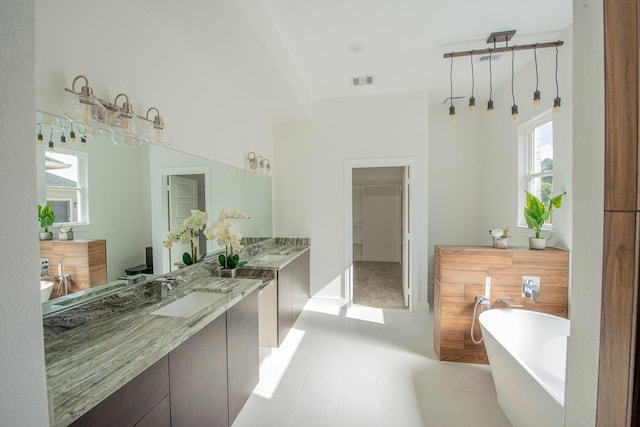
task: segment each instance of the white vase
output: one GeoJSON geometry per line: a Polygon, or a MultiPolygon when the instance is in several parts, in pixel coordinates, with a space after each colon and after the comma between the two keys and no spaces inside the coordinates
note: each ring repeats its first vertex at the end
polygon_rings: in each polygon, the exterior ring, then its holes
{"type": "Polygon", "coordinates": [[[493,247],[496,248],[503,249],[507,249],[508,245],[508,238],[502,237],[500,238],[493,238],[493,247]]]}
{"type": "Polygon", "coordinates": [[[223,268],[219,271],[221,271],[221,277],[234,278],[236,277],[236,268],[230,269],[226,269],[223,268]]]}
{"type": "Polygon", "coordinates": [[[546,246],[546,239],[544,238],[540,238],[530,237],[529,240],[529,245],[530,249],[539,250],[544,250],[546,246]]]}
{"type": "Polygon", "coordinates": [[[52,232],[40,232],[40,240],[52,240],[53,238],[52,232]]]}

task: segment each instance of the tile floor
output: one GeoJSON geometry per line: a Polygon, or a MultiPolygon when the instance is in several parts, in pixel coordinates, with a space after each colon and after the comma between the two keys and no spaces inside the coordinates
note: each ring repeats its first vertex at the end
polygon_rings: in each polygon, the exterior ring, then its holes
{"type": "Polygon", "coordinates": [[[497,403],[489,366],[437,361],[433,348],[432,313],[412,313],[407,310],[383,310],[360,306],[347,309],[343,300],[312,298],[279,349],[261,349],[260,382],[232,427],[412,427],[416,426],[441,427],[498,427],[510,425],[497,403]]]}

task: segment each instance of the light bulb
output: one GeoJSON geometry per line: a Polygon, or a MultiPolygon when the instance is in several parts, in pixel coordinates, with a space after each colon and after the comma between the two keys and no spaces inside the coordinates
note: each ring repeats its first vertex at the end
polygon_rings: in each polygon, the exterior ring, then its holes
{"type": "Polygon", "coordinates": [[[172,134],[168,128],[162,127],[158,127],[155,125],[150,125],[147,129],[145,133],[144,139],[148,142],[154,144],[167,146],[171,144],[172,140],[172,134]]]}
{"type": "Polygon", "coordinates": [[[87,143],[87,141],[86,137],[82,136],[81,137],[81,143],[83,147],[86,147],[87,143]]]}
{"type": "Polygon", "coordinates": [[[73,128],[70,132],[70,139],[72,143],[76,143],[76,135],[74,131],[73,132],[73,128]]]}
{"type": "Polygon", "coordinates": [[[490,99],[487,104],[487,114],[490,118],[491,117],[493,116],[494,108],[494,104],[493,100],[490,99]]]}
{"type": "Polygon", "coordinates": [[[540,106],[541,100],[541,94],[539,90],[536,90],[533,95],[533,103],[536,108],[537,108],[540,106]]]}
{"type": "Polygon", "coordinates": [[[560,97],[556,97],[554,100],[553,107],[553,112],[555,113],[559,113],[561,108],[561,99],[560,97]]]}
{"type": "Polygon", "coordinates": [[[511,108],[511,116],[513,121],[517,121],[518,119],[518,106],[514,104],[511,108]]]}
{"type": "Polygon", "coordinates": [[[60,138],[60,141],[62,146],[66,146],[66,137],[63,132],[60,138]]]}
{"type": "Polygon", "coordinates": [[[49,152],[53,152],[54,150],[54,144],[52,140],[50,140],[48,144],[48,148],[49,152]]]}
{"type": "Polygon", "coordinates": [[[37,135],[37,140],[38,144],[43,144],[43,135],[40,130],[37,135]]]}
{"type": "Polygon", "coordinates": [[[471,96],[469,99],[469,107],[468,105],[469,112],[474,113],[475,111],[475,97],[471,96]]]}
{"type": "Polygon", "coordinates": [[[449,109],[449,117],[450,121],[454,121],[455,119],[455,108],[452,104],[449,109]]]}

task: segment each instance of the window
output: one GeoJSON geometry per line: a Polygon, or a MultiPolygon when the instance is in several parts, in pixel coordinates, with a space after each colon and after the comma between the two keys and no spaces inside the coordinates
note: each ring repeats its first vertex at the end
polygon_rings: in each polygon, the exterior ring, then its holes
{"type": "MultiPolygon", "coordinates": [[[[521,184],[520,188],[524,188],[539,198],[543,204],[547,204],[552,196],[554,165],[553,142],[553,125],[552,116],[550,112],[522,126],[520,130],[523,141],[521,145],[523,149],[521,155],[521,184]]],[[[525,195],[522,191],[519,197],[520,206],[518,210],[519,218],[519,224],[526,225],[521,215],[525,204],[525,195]]],[[[551,217],[546,224],[551,224],[551,217]]]]}
{"type": "Polygon", "coordinates": [[[88,206],[86,192],[87,187],[86,176],[88,161],[88,154],[59,149],[53,152],[45,151],[45,182],[47,203],[51,206],[56,218],[56,225],[71,224],[88,224],[88,206]]]}

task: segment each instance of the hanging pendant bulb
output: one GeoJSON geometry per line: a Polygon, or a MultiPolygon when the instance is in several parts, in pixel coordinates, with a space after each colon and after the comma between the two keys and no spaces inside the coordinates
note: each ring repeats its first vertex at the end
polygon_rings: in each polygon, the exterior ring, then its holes
{"type": "Polygon", "coordinates": [[[64,146],[62,147],[66,146],[66,137],[63,131],[60,138],[61,145],[64,146]]]}
{"type": "Polygon", "coordinates": [[[453,66],[453,55],[450,59],[450,99],[449,118],[452,123],[455,119],[455,108],[453,104],[453,80],[452,76],[453,66]]]}
{"type": "Polygon", "coordinates": [[[43,135],[41,129],[41,127],[39,127],[37,136],[37,140],[38,144],[43,144],[43,139],[44,141],[43,135]]]}
{"type": "Polygon", "coordinates": [[[87,143],[87,141],[86,137],[82,136],[81,137],[81,143],[83,147],[86,147],[87,143]]]}
{"type": "Polygon", "coordinates": [[[518,107],[515,101],[514,84],[514,60],[515,56],[514,54],[514,50],[513,48],[511,49],[512,55],[512,64],[511,83],[512,99],[513,103],[511,109],[511,117],[513,121],[517,121],[518,119],[518,107]]]}
{"type": "Polygon", "coordinates": [[[53,152],[54,150],[54,145],[52,137],[53,135],[53,130],[51,130],[50,137],[50,141],[48,143],[48,148],[49,152],[53,152]]]}
{"type": "Polygon", "coordinates": [[[555,113],[559,113],[561,108],[561,99],[559,96],[558,72],[558,45],[556,44],[555,48],[556,52],[555,59],[555,72],[556,94],[556,98],[554,99],[553,108],[553,112],[555,113]]]}
{"type": "Polygon", "coordinates": [[[473,51],[470,56],[471,60],[471,68],[472,84],[471,97],[469,98],[469,102],[468,106],[469,112],[474,113],[475,111],[476,100],[474,96],[475,82],[474,70],[473,59],[473,51]]]}
{"type": "Polygon", "coordinates": [[[71,123],[71,128],[69,137],[70,137],[71,142],[75,144],[76,142],[76,134],[74,130],[73,123],[71,123]]]}
{"type": "Polygon", "coordinates": [[[535,64],[536,82],[536,88],[533,94],[533,103],[536,108],[540,107],[541,99],[541,93],[539,90],[539,73],[538,69],[537,52],[536,46],[535,44],[533,48],[534,50],[534,60],[535,64]]]}
{"type": "Polygon", "coordinates": [[[494,107],[494,103],[492,99],[492,51],[493,50],[489,49],[489,55],[490,87],[490,93],[489,100],[487,104],[487,115],[490,117],[494,116],[493,115],[494,107]]]}

